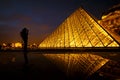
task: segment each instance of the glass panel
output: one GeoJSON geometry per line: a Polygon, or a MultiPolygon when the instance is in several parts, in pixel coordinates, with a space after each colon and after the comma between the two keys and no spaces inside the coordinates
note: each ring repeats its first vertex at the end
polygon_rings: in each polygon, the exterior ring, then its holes
{"type": "Polygon", "coordinates": [[[55,31],[51,33],[51,35],[46,38],[39,46],[40,47],[111,47],[115,46],[118,47],[119,45],[119,43],[118,45],[111,36],[98,24],[86,11],[81,8],[77,10],[66,19],[55,31]]]}

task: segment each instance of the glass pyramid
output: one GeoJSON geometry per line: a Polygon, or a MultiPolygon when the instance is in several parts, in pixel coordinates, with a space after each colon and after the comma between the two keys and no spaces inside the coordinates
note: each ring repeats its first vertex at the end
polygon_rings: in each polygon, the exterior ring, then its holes
{"type": "Polygon", "coordinates": [[[119,47],[119,45],[114,38],[110,35],[95,21],[84,9],[80,8],[77,10],[68,17],[57,29],[40,44],[39,47],[48,47],[52,48],[52,47],[54,48],[59,47],[57,48],[78,47],[119,47]]]}
{"type": "Polygon", "coordinates": [[[61,54],[60,52],[60,54],[56,52],[52,54],[48,53],[44,54],[45,57],[55,64],[56,64],[56,65],[60,70],[61,68],[61,71],[65,72],[67,75],[72,76],[78,75],[82,78],[86,77],[86,78],[94,73],[99,69],[110,60],[108,59],[106,59],[102,57],[97,55],[91,54],[88,52],[83,52],[85,53],[81,52],[77,52],[75,53],[69,52],[61,54]]]}

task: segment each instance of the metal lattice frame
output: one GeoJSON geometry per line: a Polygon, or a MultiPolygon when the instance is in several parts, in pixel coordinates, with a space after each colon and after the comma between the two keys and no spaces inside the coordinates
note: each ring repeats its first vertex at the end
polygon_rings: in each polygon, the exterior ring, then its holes
{"type": "Polygon", "coordinates": [[[66,19],[55,31],[42,42],[39,46],[41,48],[45,47],[46,48],[61,48],[78,47],[119,47],[119,45],[115,39],[114,41],[114,38],[109,34],[94,20],[84,9],[80,8],[77,10],[66,19]]]}

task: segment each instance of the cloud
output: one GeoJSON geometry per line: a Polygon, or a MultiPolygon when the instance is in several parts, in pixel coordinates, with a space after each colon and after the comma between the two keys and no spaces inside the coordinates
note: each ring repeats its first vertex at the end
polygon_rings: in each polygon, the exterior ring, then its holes
{"type": "Polygon", "coordinates": [[[9,42],[20,41],[18,29],[12,26],[6,25],[0,25],[0,43],[7,42],[9,42]]]}
{"type": "Polygon", "coordinates": [[[1,39],[0,37],[0,42],[16,42],[21,40],[20,35],[20,31],[21,31],[23,27],[27,27],[29,30],[29,43],[39,43],[47,36],[52,32],[54,28],[53,27],[48,25],[49,24],[41,24],[34,22],[29,23],[25,22],[21,22],[21,23],[16,25],[15,27],[10,25],[4,24],[0,24],[0,28],[1,32],[0,30],[0,35],[1,39]]]}
{"type": "Polygon", "coordinates": [[[0,22],[6,22],[19,20],[20,21],[31,21],[33,19],[31,17],[21,14],[13,14],[8,16],[4,15],[0,15],[0,22]]]}

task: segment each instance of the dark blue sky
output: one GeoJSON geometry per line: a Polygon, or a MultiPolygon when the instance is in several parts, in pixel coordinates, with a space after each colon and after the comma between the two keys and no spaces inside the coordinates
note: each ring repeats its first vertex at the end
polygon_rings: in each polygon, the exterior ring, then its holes
{"type": "Polygon", "coordinates": [[[99,19],[101,17],[102,13],[106,11],[109,8],[116,4],[120,3],[119,0],[0,0],[0,43],[7,42],[16,42],[20,41],[21,42],[20,34],[19,34],[21,30],[23,27],[27,27],[29,30],[29,42],[32,43],[38,43],[48,35],[62,23],[70,14],[81,6],[90,13],[94,16],[99,19]]]}

